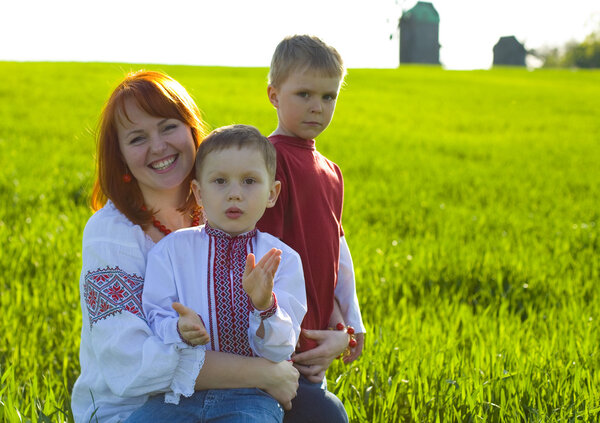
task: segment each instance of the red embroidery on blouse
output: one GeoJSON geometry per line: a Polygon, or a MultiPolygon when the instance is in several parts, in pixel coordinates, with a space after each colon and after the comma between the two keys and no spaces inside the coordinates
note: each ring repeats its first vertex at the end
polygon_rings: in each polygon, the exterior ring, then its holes
{"type": "Polygon", "coordinates": [[[142,300],[143,278],[134,274],[130,275],[117,267],[112,268],[108,267],[87,272],[84,281],[84,297],[90,321],[90,327],[100,320],[121,312],[126,311],[137,316],[146,322],[142,307],[142,300]]]}
{"type": "MultiPolygon", "coordinates": [[[[210,251],[214,251],[214,255],[209,254],[209,263],[208,288],[210,293],[211,285],[214,293],[215,303],[208,306],[215,309],[217,334],[219,343],[218,350],[239,355],[254,356],[249,344],[248,335],[249,322],[248,317],[253,308],[249,298],[242,286],[242,280],[247,254],[252,251],[252,239],[256,233],[256,230],[234,237],[206,225],[206,231],[210,238],[210,251]]],[[[213,322],[211,317],[211,327],[213,322]]],[[[211,337],[212,342],[215,337],[211,337]]]]}

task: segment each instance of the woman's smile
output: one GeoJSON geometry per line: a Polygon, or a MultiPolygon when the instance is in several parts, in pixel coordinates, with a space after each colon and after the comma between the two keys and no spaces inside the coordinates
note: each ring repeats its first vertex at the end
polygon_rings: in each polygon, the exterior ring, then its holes
{"type": "Polygon", "coordinates": [[[156,171],[160,172],[159,173],[167,171],[174,165],[178,157],[178,154],[174,154],[167,157],[150,163],[149,167],[156,171]]]}

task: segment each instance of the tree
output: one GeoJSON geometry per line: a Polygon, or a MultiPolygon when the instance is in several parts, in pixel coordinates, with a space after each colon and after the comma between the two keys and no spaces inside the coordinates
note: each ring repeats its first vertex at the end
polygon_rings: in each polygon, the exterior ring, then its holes
{"type": "Polygon", "coordinates": [[[540,56],[544,62],[544,67],[567,67],[590,68],[600,68],[600,29],[587,36],[583,42],[579,43],[575,41],[568,42],[563,48],[550,48],[536,53],[540,56]]]}

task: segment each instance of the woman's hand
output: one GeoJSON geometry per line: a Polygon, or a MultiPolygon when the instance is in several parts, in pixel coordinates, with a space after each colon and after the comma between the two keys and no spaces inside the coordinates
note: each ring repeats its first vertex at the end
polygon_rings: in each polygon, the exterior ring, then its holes
{"type": "Polygon", "coordinates": [[[297,354],[293,354],[292,358],[294,365],[303,376],[311,382],[318,383],[322,381],[326,371],[330,365],[338,356],[342,354],[348,345],[349,340],[349,336],[345,331],[325,330],[308,330],[302,329],[303,336],[315,340],[318,346],[313,349],[297,354]]]}
{"type": "Polygon", "coordinates": [[[264,375],[262,383],[258,387],[266,392],[274,398],[283,406],[284,410],[289,410],[292,408],[291,401],[297,395],[299,374],[291,362],[287,361],[276,363],[263,359],[269,367],[263,374],[264,375]]]}
{"type": "Polygon", "coordinates": [[[364,339],[365,334],[363,333],[357,333],[354,335],[357,342],[357,344],[354,348],[350,348],[350,354],[344,357],[343,358],[343,363],[348,364],[355,360],[359,357],[362,352],[364,345],[364,339]]]}

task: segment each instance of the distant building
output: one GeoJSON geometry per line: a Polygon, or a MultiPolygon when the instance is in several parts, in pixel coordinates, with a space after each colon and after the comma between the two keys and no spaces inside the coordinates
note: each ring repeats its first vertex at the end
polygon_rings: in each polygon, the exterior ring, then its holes
{"type": "Polygon", "coordinates": [[[430,2],[419,1],[414,7],[403,13],[399,21],[400,33],[400,63],[412,63],[439,64],[439,25],[440,19],[438,13],[434,7],[430,2]]]}
{"type": "Polygon", "coordinates": [[[520,66],[525,66],[525,60],[527,52],[524,46],[513,36],[502,36],[493,48],[493,65],[520,66]]]}

